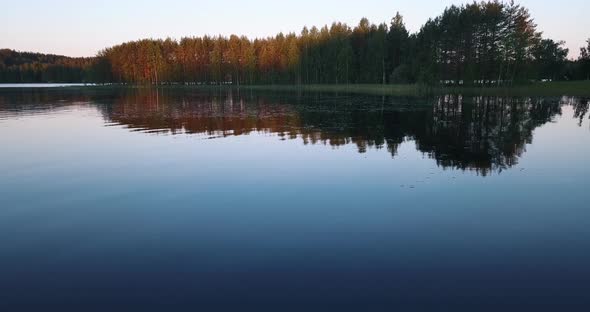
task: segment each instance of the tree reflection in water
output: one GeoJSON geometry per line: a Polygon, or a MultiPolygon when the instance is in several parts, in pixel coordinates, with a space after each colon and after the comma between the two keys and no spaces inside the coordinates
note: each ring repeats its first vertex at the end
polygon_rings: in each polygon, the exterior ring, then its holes
{"type": "Polygon", "coordinates": [[[255,132],[275,134],[283,139],[302,139],[304,144],[323,144],[335,147],[354,143],[362,154],[370,148],[379,149],[386,148],[394,158],[401,143],[410,141],[415,142],[417,150],[435,160],[440,167],[475,171],[482,175],[503,171],[515,165],[533,139],[533,130],[560,115],[562,105],[573,105],[576,119],[581,123],[587,113],[590,103],[589,99],[569,97],[556,98],[514,97],[464,97],[457,95],[448,95],[427,99],[422,98],[369,96],[353,96],[315,93],[305,94],[223,91],[199,91],[188,89],[121,89],[117,91],[74,91],[67,93],[51,91],[8,93],[0,94],[0,108],[3,112],[15,114],[24,109],[36,109],[40,110],[79,103],[91,103],[99,109],[107,123],[124,126],[134,131],[171,134],[197,134],[212,138],[245,135],[255,132]]]}

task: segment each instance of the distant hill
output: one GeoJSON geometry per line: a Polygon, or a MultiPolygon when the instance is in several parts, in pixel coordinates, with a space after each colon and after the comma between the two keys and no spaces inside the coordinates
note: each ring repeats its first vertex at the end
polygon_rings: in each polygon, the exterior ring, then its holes
{"type": "Polygon", "coordinates": [[[58,82],[62,83],[69,82],[84,82],[92,80],[92,68],[95,58],[75,58],[58,55],[16,51],[9,49],[0,49],[0,83],[29,83],[58,82]]]}

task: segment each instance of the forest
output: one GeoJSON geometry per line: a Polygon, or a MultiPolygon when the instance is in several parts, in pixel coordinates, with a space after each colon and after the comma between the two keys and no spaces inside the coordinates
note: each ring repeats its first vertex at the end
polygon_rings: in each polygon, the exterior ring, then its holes
{"type": "Polygon", "coordinates": [[[7,49],[0,49],[0,82],[9,83],[29,83],[52,82],[80,82],[96,80],[98,78],[89,74],[96,65],[96,58],[74,58],[56,55],[25,52],[19,52],[7,49]]]}
{"type": "Polygon", "coordinates": [[[220,36],[188,37],[179,39],[147,39],[129,42],[104,49],[94,58],[75,58],[0,50],[0,82],[77,82],[147,84],[251,85],[262,84],[392,84],[419,83],[429,85],[472,85],[505,86],[543,80],[590,80],[590,38],[581,50],[578,60],[570,60],[563,42],[543,37],[527,8],[513,2],[487,1],[458,6],[450,6],[439,16],[428,20],[417,33],[409,33],[399,12],[392,18],[390,23],[373,24],[364,17],[355,27],[336,22],[329,26],[305,28],[299,33],[278,34],[273,37],[252,40],[244,36],[220,36]]]}

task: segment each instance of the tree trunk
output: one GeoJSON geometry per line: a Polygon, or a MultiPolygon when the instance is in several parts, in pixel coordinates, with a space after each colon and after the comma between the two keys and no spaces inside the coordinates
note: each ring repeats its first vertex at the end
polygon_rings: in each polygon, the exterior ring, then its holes
{"type": "Polygon", "coordinates": [[[385,64],[385,60],[383,57],[382,62],[382,84],[385,85],[386,83],[386,79],[385,64]]]}

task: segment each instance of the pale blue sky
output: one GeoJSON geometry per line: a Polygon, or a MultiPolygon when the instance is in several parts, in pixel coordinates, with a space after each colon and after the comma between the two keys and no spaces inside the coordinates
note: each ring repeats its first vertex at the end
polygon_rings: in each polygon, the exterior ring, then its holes
{"type": "MultiPolygon", "coordinates": [[[[409,30],[416,31],[429,18],[440,14],[447,5],[471,2],[460,0],[415,0],[411,1],[391,0],[217,0],[198,1],[180,0],[102,0],[97,1],[63,0],[0,0],[0,6],[3,12],[0,21],[0,48],[52,53],[74,56],[93,56],[100,49],[130,40],[145,38],[162,38],[169,37],[178,39],[184,36],[228,34],[234,33],[251,37],[262,37],[281,32],[299,32],[303,26],[320,26],[336,21],[345,22],[355,26],[363,16],[375,23],[389,21],[396,11],[402,12],[409,30]]],[[[590,18],[586,17],[590,9],[590,0],[564,0],[558,1],[522,0],[518,2],[530,9],[545,36],[558,40],[565,40],[572,56],[577,57],[579,49],[590,36],[590,18]]]]}

